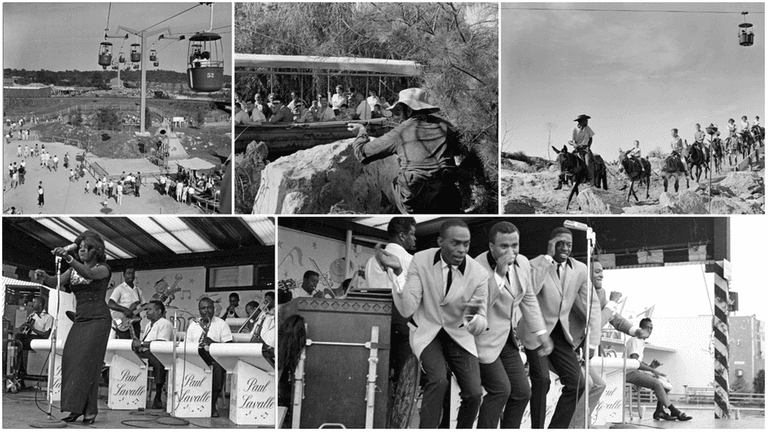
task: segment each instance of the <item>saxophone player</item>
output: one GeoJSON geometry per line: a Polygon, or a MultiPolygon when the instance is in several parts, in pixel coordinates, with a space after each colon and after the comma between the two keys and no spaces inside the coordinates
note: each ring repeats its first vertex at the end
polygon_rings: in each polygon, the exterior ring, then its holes
{"type": "MultiPolygon", "coordinates": [[[[233,341],[233,337],[227,323],[219,317],[214,316],[214,303],[210,298],[204,297],[199,301],[198,308],[200,319],[190,324],[187,330],[185,340],[185,344],[198,344],[201,350],[207,350],[211,343],[228,343],[233,341]]],[[[212,368],[212,404],[211,417],[219,417],[217,406],[218,399],[222,392],[226,374],[225,369],[209,356],[202,356],[212,368]]]]}

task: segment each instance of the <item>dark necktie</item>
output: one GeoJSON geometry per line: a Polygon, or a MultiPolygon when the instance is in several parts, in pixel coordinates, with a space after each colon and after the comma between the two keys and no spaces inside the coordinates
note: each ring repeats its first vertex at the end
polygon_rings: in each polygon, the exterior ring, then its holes
{"type": "Polygon", "coordinates": [[[560,264],[556,263],[556,268],[557,274],[559,279],[561,279],[560,266],[560,264]]]}
{"type": "Polygon", "coordinates": [[[447,295],[452,284],[452,269],[450,265],[448,267],[448,273],[446,286],[445,293],[447,297],[447,295]]]}

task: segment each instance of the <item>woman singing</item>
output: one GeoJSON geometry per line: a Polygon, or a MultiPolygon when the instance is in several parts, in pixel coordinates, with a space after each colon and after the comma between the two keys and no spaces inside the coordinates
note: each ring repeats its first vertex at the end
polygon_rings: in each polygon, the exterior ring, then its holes
{"type": "MultiPolygon", "coordinates": [[[[87,231],[76,238],[78,260],[71,256],[69,248],[55,248],[53,254],[61,256],[71,267],[61,275],[62,286],[69,284],[76,298],[76,310],[73,324],[65,343],[62,360],[62,378],[61,411],[71,411],[70,415],[61,420],[72,423],[84,414],[83,423],[92,425],[98,412],[98,393],[101,370],[110,331],[111,317],[105,300],[106,292],[111,275],[111,269],[105,263],[106,259],[104,242],[99,235],[92,231],[87,231]]],[[[56,287],[57,279],[41,270],[36,270],[35,275],[36,279],[47,286],[56,287]]]]}

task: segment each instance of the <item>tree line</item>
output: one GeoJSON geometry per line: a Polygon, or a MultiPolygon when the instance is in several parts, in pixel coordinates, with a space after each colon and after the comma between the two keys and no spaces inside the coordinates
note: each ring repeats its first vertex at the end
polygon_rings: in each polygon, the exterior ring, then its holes
{"type": "MultiPolygon", "coordinates": [[[[3,73],[5,78],[16,78],[16,84],[23,85],[35,83],[47,85],[83,87],[94,87],[100,89],[107,89],[110,80],[117,77],[117,70],[93,71],[70,70],[62,71],[38,70],[14,69],[6,68],[3,73]]],[[[167,70],[147,70],[147,79],[149,82],[188,85],[188,78],[186,73],[167,70]]],[[[133,81],[139,83],[141,76],[140,70],[121,71],[121,80],[128,82],[133,81]]],[[[225,75],[224,79],[225,85],[229,83],[231,77],[225,75]]]]}
{"type": "MultiPolygon", "coordinates": [[[[427,90],[432,104],[441,107],[441,115],[454,124],[463,137],[463,147],[472,162],[467,166],[474,170],[486,189],[497,191],[498,122],[498,5],[494,3],[235,3],[235,52],[242,53],[320,56],[342,56],[416,61],[423,67],[418,86],[427,90]]],[[[236,73],[235,91],[242,98],[252,97],[255,91],[262,92],[267,82],[264,76],[236,73]]],[[[279,82],[270,82],[268,86],[285,95],[303,82],[285,74],[279,82]]],[[[389,82],[389,94],[396,96],[402,85],[414,86],[410,79],[405,82],[389,82]]],[[[495,208],[495,201],[487,201],[481,205],[495,208]]],[[[305,90],[304,99],[314,97],[305,90]]],[[[488,196],[495,197],[497,193],[489,191],[488,196]]],[[[313,81],[326,81],[324,76],[313,81]]]]}

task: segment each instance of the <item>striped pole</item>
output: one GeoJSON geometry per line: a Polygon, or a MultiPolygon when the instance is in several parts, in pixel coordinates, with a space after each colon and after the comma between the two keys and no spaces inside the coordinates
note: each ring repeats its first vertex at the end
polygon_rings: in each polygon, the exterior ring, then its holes
{"type": "Polygon", "coordinates": [[[714,267],[714,288],[715,306],[713,323],[715,356],[714,363],[714,385],[715,419],[726,419],[730,417],[729,412],[729,344],[728,305],[729,289],[728,282],[725,277],[724,265],[723,261],[717,261],[714,267]]]}

